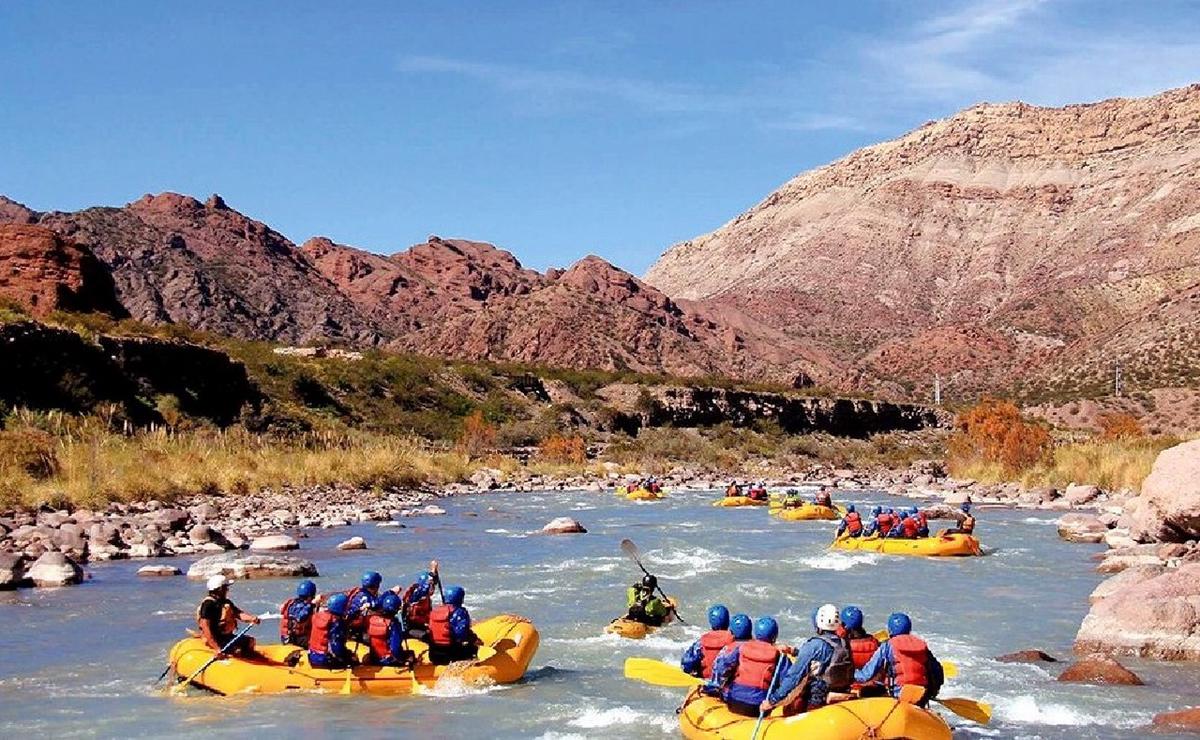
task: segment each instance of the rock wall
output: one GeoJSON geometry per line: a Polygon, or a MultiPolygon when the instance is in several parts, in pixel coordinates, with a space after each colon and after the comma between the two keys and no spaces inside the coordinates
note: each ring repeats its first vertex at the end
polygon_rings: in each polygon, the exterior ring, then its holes
{"type": "Polygon", "coordinates": [[[744,428],[762,420],[774,421],[785,431],[792,434],[822,432],[838,436],[862,438],[878,433],[898,431],[911,431],[948,424],[950,418],[932,407],[858,399],[819,398],[705,387],[671,387],[658,390],[643,415],[643,425],[651,426],[707,427],[725,423],[744,428]]]}

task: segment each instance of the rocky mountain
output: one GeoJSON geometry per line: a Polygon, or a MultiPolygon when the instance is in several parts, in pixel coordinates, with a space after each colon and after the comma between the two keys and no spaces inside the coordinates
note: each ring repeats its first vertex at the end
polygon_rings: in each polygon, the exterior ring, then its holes
{"type": "Polygon", "coordinates": [[[231,209],[215,194],[204,203],[188,196],[166,193],[146,196],[123,207],[40,213],[0,197],[0,221],[15,224],[9,229],[34,229],[77,244],[111,275],[118,302],[136,319],[151,324],[180,323],[224,335],[294,344],[321,343],[387,347],[440,356],[688,375],[722,375],[804,383],[832,376],[832,364],[819,352],[809,353],[784,334],[728,309],[704,309],[675,301],[631,275],[591,256],[568,269],[543,274],[525,268],[509,253],[486,243],[436,237],[388,257],[314,237],[299,247],[264,224],[231,209]]]}
{"type": "Polygon", "coordinates": [[[1126,367],[1126,381],[1144,387],[1195,384],[1200,375],[1200,143],[1200,84],[1141,99],[1119,99],[1047,109],[1019,103],[978,105],[795,178],[717,231],[671,247],[646,275],[646,281],[674,297],[742,311],[800,341],[823,349],[847,371],[846,382],[906,389],[929,386],[933,373],[941,373],[951,394],[1009,387],[1033,395],[1071,394],[1103,388],[1118,360],[1126,367]]]}
{"type": "Polygon", "coordinates": [[[116,296],[113,282],[105,267],[91,253],[48,229],[34,225],[13,223],[0,225],[0,298],[25,306],[35,316],[44,316],[56,310],[81,311],[98,311],[120,318],[127,315],[116,296]]]}

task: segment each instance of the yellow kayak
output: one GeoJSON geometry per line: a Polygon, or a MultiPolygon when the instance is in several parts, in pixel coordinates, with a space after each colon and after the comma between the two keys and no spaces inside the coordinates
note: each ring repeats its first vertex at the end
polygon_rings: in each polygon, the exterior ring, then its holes
{"type": "Polygon", "coordinates": [[[635,491],[623,494],[627,500],[640,501],[650,501],[659,500],[665,497],[665,491],[661,491],[656,493],[644,488],[640,488],[635,491]]]}
{"type": "Polygon", "coordinates": [[[983,554],[978,539],[971,535],[960,534],[912,539],[881,538],[877,536],[856,538],[844,536],[835,540],[831,547],[843,550],[878,552],[886,554],[922,556],[975,556],[983,554]]]}
{"type": "Polygon", "coordinates": [[[814,504],[810,502],[805,502],[797,507],[780,507],[771,509],[771,514],[782,520],[790,521],[833,520],[840,519],[844,511],[839,507],[831,508],[814,504]]]}
{"type": "Polygon", "coordinates": [[[760,499],[753,499],[747,496],[727,496],[713,502],[713,507],[734,507],[757,506],[767,506],[769,501],[760,499]]]}
{"type": "MultiPolygon", "coordinates": [[[[662,625],[654,626],[624,617],[620,617],[614,620],[604,628],[605,632],[629,639],[642,639],[673,620],[674,609],[668,613],[667,618],[662,625]]],[[[673,608],[678,604],[673,596],[666,599],[673,608]]]]}
{"type": "MultiPolygon", "coordinates": [[[[868,698],[846,701],[787,718],[774,713],[763,721],[755,740],[809,739],[814,740],[857,740],[861,738],[927,740],[951,740],[951,728],[936,713],[890,698],[868,698]]],[[[748,717],[731,712],[721,700],[694,691],[689,695],[679,713],[682,735],[690,740],[751,740],[758,717],[748,717]]]]}
{"type": "MultiPolygon", "coordinates": [[[[358,666],[351,669],[333,669],[313,668],[308,664],[306,651],[287,645],[261,645],[257,648],[269,661],[250,661],[232,658],[215,661],[192,680],[195,684],[221,695],[249,693],[272,694],[298,690],[345,693],[349,674],[349,693],[383,695],[412,695],[422,686],[431,687],[444,675],[451,675],[471,685],[514,683],[523,676],[539,645],[539,633],[530,621],[517,615],[499,615],[473,625],[473,629],[484,643],[475,661],[436,666],[427,661],[427,646],[418,640],[409,640],[407,645],[418,653],[418,662],[414,669],[372,666],[358,666]],[[299,652],[299,660],[294,667],[287,665],[286,660],[299,652]]],[[[169,659],[177,675],[186,679],[213,657],[213,652],[200,638],[188,637],[173,645],[169,659]]]]}

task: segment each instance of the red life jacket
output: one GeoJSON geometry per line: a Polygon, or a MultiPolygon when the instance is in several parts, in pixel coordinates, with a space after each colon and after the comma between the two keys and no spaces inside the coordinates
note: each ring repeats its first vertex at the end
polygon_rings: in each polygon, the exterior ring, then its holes
{"type": "Polygon", "coordinates": [[[409,627],[418,626],[428,626],[433,603],[428,595],[416,601],[412,598],[419,584],[413,583],[405,592],[402,601],[405,605],[405,614],[406,622],[409,627]]]}
{"type": "Polygon", "coordinates": [[[366,633],[372,657],[376,659],[382,659],[391,655],[391,648],[389,640],[390,626],[395,619],[378,614],[372,614],[367,618],[366,633]]]}
{"type": "Polygon", "coordinates": [[[853,536],[856,536],[862,532],[863,527],[860,515],[856,512],[849,512],[845,518],[848,532],[853,536]]]}
{"type": "Polygon", "coordinates": [[[867,635],[864,637],[850,640],[850,648],[853,662],[856,670],[863,668],[869,661],[879,646],[879,641],[871,635],[867,635]]]}
{"type": "Polygon", "coordinates": [[[928,680],[926,666],[929,654],[927,644],[918,637],[908,634],[891,637],[889,642],[891,646],[893,657],[894,685],[900,686],[909,685],[928,686],[928,680]]]}
{"type": "Polygon", "coordinates": [[[337,621],[338,617],[330,612],[322,609],[313,616],[309,640],[309,651],[314,653],[325,654],[329,653],[329,628],[337,621]]]}
{"type": "Polygon", "coordinates": [[[906,538],[916,538],[917,536],[919,527],[914,517],[911,516],[900,521],[903,529],[903,536],[906,538]]]}
{"type": "Polygon", "coordinates": [[[920,529],[928,529],[928,520],[927,515],[923,512],[918,512],[916,516],[918,523],[920,529]]]}
{"type": "Polygon", "coordinates": [[[449,619],[455,607],[449,604],[443,604],[431,609],[429,624],[429,636],[432,644],[443,646],[450,646],[453,642],[453,637],[449,619]]]}
{"type": "Polygon", "coordinates": [[[772,682],[779,654],[778,648],[773,644],[757,640],[752,640],[744,643],[740,646],[738,667],[732,683],[759,690],[768,690],[772,682]]]}
{"type": "Polygon", "coordinates": [[[713,664],[717,656],[723,648],[734,642],[733,635],[727,630],[715,630],[705,633],[699,640],[702,653],[702,678],[711,678],[713,664]]]}
{"type": "Polygon", "coordinates": [[[893,515],[886,512],[882,512],[877,517],[877,526],[881,535],[887,535],[893,527],[894,521],[893,515]]]}
{"type": "Polygon", "coordinates": [[[281,619],[280,626],[280,639],[282,643],[294,642],[296,637],[303,635],[307,636],[310,632],[313,612],[311,611],[306,619],[294,622],[290,616],[290,607],[297,602],[298,597],[293,597],[286,600],[280,608],[281,619]]]}

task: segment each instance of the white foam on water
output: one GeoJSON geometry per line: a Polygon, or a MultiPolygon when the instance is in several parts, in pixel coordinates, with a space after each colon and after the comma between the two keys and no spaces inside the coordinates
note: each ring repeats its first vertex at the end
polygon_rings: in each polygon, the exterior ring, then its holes
{"type": "Polygon", "coordinates": [[[1009,699],[997,699],[992,702],[997,717],[1010,722],[1060,726],[1078,726],[1098,724],[1109,726],[1140,726],[1149,720],[1150,715],[1131,712],[1100,712],[1093,709],[1079,709],[1063,704],[1041,701],[1033,695],[1022,695],[1009,699]]]}
{"type": "Polygon", "coordinates": [[[671,568],[671,580],[681,580],[718,571],[723,563],[736,563],[744,565],[758,565],[757,561],[724,556],[714,551],[697,547],[698,548],[658,550],[648,552],[645,557],[645,561],[657,567],[671,568]]]}
{"type": "Polygon", "coordinates": [[[490,681],[471,683],[463,680],[460,676],[448,675],[442,675],[432,687],[421,686],[417,691],[422,695],[440,698],[457,698],[483,695],[507,688],[490,681]]]}
{"type": "Polygon", "coordinates": [[[563,733],[551,731],[539,736],[539,740],[587,740],[587,737],[581,734],[575,733],[563,733]]]}
{"type": "Polygon", "coordinates": [[[697,528],[703,525],[699,522],[690,521],[688,522],[678,522],[673,524],[672,527],[687,528],[697,528]]]}
{"type": "Polygon", "coordinates": [[[857,552],[827,551],[818,555],[805,557],[798,559],[798,564],[811,568],[822,570],[845,571],[859,565],[872,565],[878,562],[882,557],[877,553],[857,552]]]}
{"type": "Polygon", "coordinates": [[[485,533],[494,534],[511,534],[513,533],[509,530],[501,528],[496,528],[492,529],[484,529],[485,533]]]}
{"type": "Polygon", "coordinates": [[[1027,517],[1022,520],[1022,523],[1052,526],[1057,524],[1057,519],[1044,519],[1036,517],[1027,517]]]}
{"type": "Polygon", "coordinates": [[[584,708],[575,718],[566,722],[570,726],[585,729],[598,729],[617,726],[637,725],[644,727],[652,727],[657,725],[666,733],[674,733],[677,728],[673,718],[667,719],[660,715],[655,715],[634,710],[626,704],[618,707],[600,708],[590,706],[584,708]]]}

